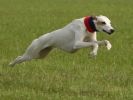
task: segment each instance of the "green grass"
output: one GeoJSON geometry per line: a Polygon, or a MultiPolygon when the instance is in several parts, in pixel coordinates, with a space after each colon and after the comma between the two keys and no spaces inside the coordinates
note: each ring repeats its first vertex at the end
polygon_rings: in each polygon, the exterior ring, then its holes
{"type": "Polygon", "coordinates": [[[133,0],[50,0],[0,0],[0,59],[0,100],[133,100],[133,28],[133,0]],[[42,60],[34,60],[15,66],[17,67],[12,68],[7,65],[12,60],[17,56],[22,54],[30,43],[34,39],[43,34],[54,30],[62,27],[72,21],[73,19],[82,17],[88,15],[100,15],[100,14],[108,16],[112,21],[113,26],[116,28],[116,32],[113,35],[109,36],[104,33],[98,33],[98,40],[107,39],[112,43],[113,47],[110,52],[103,47],[99,49],[96,59],[93,59],[88,56],[90,49],[88,51],[88,48],[80,50],[74,54],[69,54],[64,52],[57,49],[53,50],[47,58],[42,60]]]}

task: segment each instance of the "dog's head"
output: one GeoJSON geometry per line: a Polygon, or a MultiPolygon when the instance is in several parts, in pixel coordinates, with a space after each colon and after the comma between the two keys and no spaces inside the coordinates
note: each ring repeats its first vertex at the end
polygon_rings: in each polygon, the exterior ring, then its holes
{"type": "Polygon", "coordinates": [[[107,32],[105,33],[112,34],[114,31],[114,29],[111,25],[111,21],[105,16],[99,15],[101,16],[97,16],[93,17],[94,23],[97,30],[100,31],[107,32]]]}

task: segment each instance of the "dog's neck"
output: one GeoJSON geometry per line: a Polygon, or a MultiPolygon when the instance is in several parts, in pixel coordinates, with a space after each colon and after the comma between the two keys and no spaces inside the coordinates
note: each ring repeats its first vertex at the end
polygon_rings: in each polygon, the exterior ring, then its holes
{"type": "Polygon", "coordinates": [[[92,16],[88,16],[84,18],[84,23],[87,31],[91,33],[93,33],[97,31],[97,30],[94,23],[93,18],[92,16]]]}

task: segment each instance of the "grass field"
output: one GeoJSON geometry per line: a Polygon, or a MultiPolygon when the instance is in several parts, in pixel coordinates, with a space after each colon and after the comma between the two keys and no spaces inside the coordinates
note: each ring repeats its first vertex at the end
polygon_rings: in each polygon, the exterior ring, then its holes
{"type": "Polygon", "coordinates": [[[133,100],[133,0],[50,0],[0,0],[0,100],[133,100]],[[114,34],[110,36],[104,33],[98,33],[98,40],[107,39],[112,43],[113,47],[110,52],[103,47],[99,49],[96,59],[91,59],[88,55],[90,51],[88,48],[80,50],[74,54],[69,54],[64,52],[57,49],[53,50],[47,58],[42,60],[33,60],[30,62],[23,63],[13,68],[9,67],[7,64],[17,56],[22,54],[30,43],[34,39],[43,34],[54,30],[62,27],[72,21],[73,19],[82,17],[88,15],[100,15],[100,14],[108,16],[112,21],[112,23],[116,30],[114,34]]]}

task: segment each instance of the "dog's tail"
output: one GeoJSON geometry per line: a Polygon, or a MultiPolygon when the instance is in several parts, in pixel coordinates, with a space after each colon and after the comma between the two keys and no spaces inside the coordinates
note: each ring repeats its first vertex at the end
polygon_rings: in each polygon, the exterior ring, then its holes
{"type": "Polygon", "coordinates": [[[18,56],[16,59],[9,63],[9,66],[13,66],[12,67],[16,65],[17,64],[22,63],[22,62],[31,60],[31,57],[27,56],[23,56],[25,55],[21,56],[18,56]]]}

